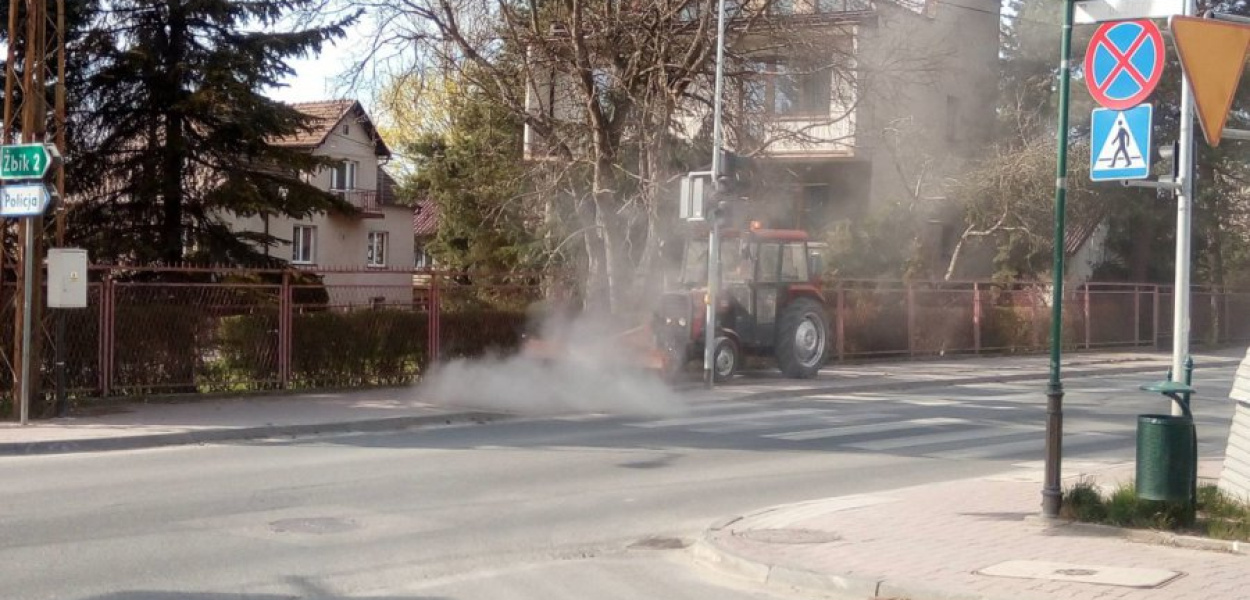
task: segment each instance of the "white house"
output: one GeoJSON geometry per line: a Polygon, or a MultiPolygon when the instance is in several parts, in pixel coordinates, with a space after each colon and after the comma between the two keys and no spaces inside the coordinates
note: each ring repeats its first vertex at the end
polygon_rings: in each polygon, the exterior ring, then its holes
{"type": "Polygon", "coordinates": [[[319,188],[340,195],[360,211],[354,215],[332,212],[298,220],[282,216],[234,217],[232,226],[239,231],[264,232],[290,243],[265,249],[295,266],[322,273],[332,305],[350,305],[412,302],[412,282],[409,270],[414,264],[413,207],[398,204],[394,193],[395,183],[382,168],[392,155],[360,103],[353,100],[295,103],[293,107],[313,117],[312,130],[293,137],[275,141],[278,145],[306,149],[313,154],[333,159],[335,164],[314,174],[308,181],[319,188]]]}

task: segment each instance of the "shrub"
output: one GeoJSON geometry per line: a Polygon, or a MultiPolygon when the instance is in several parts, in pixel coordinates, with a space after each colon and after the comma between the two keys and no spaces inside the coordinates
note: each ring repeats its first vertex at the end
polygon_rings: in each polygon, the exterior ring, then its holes
{"type": "Polygon", "coordinates": [[[1073,485],[1069,490],[1064,493],[1061,514],[1064,518],[1075,519],[1079,521],[1094,522],[1100,522],[1107,518],[1107,509],[1103,502],[1100,492],[1093,482],[1086,480],[1082,480],[1073,485]]]}
{"type": "Polygon", "coordinates": [[[382,384],[395,384],[413,381],[426,364],[428,314],[423,312],[384,309],[380,310],[358,310],[349,312],[323,311],[293,315],[291,371],[294,384],[307,387],[382,384]]]}

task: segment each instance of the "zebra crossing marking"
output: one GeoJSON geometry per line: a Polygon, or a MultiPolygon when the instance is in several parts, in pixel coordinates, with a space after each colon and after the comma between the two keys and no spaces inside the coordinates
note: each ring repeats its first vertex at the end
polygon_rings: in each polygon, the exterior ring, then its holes
{"type": "Polygon", "coordinates": [[[926,426],[960,424],[972,423],[969,419],[953,418],[923,418],[897,422],[881,423],[843,427],[833,427],[763,435],[763,437],[793,441],[805,441],[845,437],[867,433],[879,433],[909,429],[926,426]]]}
{"type": "Polygon", "coordinates": [[[1044,429],[1038,428],[1013,428],[1000,431],[986,428],[973,429],[903,437],[899,437],[848,444],[849,447],[873,451],[884,451],[966,440],[988,440],[1016,436],[1027,433],[1044,433],[1044,429]]]}

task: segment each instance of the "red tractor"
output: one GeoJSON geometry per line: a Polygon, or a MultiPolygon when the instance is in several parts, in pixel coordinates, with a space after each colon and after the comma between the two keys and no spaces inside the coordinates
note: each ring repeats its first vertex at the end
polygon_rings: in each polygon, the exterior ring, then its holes
{"type": "MultiPolygon", "coordinates": [[[[772,356],[783,374],[792,378],[813,378],[824,364],[829,344],[829,322],[820,283],[823,267],[819,249],[802,230],[751,229],[723,232],[719,256],[722,274],[716,321],[717,329],[713,374],[718,382],[732,377],[747,356],[772,356]]],[[[664,368],[673,374],[697,356],[701,361],[704,351],[707,287],[707,241],[688,241],[677,290],[663,294],[651,328],[664,358],[664,368]]]]}

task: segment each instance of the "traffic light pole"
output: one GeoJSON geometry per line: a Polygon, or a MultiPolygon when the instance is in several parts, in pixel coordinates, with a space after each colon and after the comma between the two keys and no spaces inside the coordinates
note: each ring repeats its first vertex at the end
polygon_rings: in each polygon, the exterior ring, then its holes
{"type": "MultiPolygon", "coordinates": [[[[1192,91],[1188,77],[1182,77],[1179,135],[1177,157],[1177,220],[1174,293],[1173,344],[1171,378],[1173,382],[1184,382],[1185,364],[1189,351],[1191,325],[1190,310],[1191,235],[1192,225],[1194,145],[1194,116],[1192,91]]],[[[1195,13],[1194,0],[1184,0],[1183,16],[1191,16],[1195,13]]],[[[1173,401],[1171,405],[1171,415],[1180,417],[1184,412],[1179,402],[1173,401]]]]}
{"type": "MultiPolygon", "coordinates": [[[[719,260],[720,239],[719,224],[720,217],[718,209],[713,208],[704,212],[711,224],[708,243],[708,267],[705,324],[704,379],[706,387],[711,388],[715,385],[715,348],[717,336],[716,311],[718,301],[720,269],[719,260]]],[[[721,180],[723,137],[722,119],[725,37],[726,21],[725,0],[718,0],[716,49],[714,111],[713,120],[712,176],[717,197],[722,187],[721,180]]]]}
{"type": "Polygon", "coordinates": [[[1050,341],[1049,379],[1047,387],[1047,409],[1044,478],[1042,494],[1042,516],[1046,518],[1058,518],[1062,501],[1061,478],[1063,418],[1062,407],[1064,392],[1061,379],[1062,307],[1065,267],[1064,263],[1068,138],[1068,122],[1071,70],[1071,41],[1074,18],[1075,0],[1069,0],[1064,3],[1064,17],[1061,41],[1061,58],[1059,88],[1056,185],[1054,209],[1055,219],[1053,246],[1052,287],[1052,309],[1050,341]]]}

